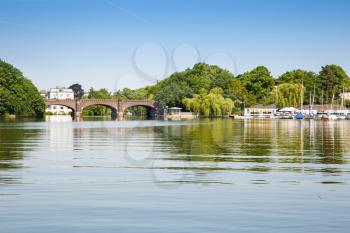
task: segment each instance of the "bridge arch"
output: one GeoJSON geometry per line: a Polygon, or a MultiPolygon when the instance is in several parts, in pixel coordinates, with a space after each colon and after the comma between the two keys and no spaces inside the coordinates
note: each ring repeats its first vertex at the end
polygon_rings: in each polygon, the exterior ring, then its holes
{"type": "Polygon", "coordinates": [[[120,105],[119,114],[119,115],[123,115],[127,110],[133,107],[144,107],[148,109],[148,114],[149,116],[153,116],[157,115],[158,111],[159,111],[159,107],[157,102],[148,100],[128,100],[126,101],[122,101],[120,105]]]}
{"type": "Polygon", "coordinates": [[[54,100],[49,100],[45,101],[46,107],[47,108],[51,106],[63,106],[68,108],[72,110],[72,116],[73,118],[76,114],[77,109],[76,108],[76,104],[75,100],[60,100],[56,99],[54,100]]]}
{"type": "Polygon", "coordinates": [[[101,99],[82,99],[84,100],[80,100],[80,105],[79,103],[81,115],[83,113],[84,109],[85,109],[92,106],[103,106],[109,108],[111,111],[111,116],[112,118],[116,118],[117,117],[118,109],[118,102],[117,100],[101,99]]]}

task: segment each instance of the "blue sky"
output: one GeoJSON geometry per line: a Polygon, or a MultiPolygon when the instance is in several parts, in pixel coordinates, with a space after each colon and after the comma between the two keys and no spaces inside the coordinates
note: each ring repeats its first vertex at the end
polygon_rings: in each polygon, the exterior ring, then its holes
{"type": "Polygon", "coordinates": [[[300,68],[317,72],[326,64],[339,64],[350,74],[350,1],[344,0],[215,0],[165,0],[161,1],[113,0],[0,0],[0,58],[16,66],[41,89],[47,89],[56,86],[68,86],[73,83],[79,82],[87,89],[92,86],[96,88],[105,87],[112,91],[128,86],[134,88],[150,84],[167,76],[174,71],[182,70],[199,61],[220,65],[237,74],[250,70],[259,65],[265,65],[270,69],[273,75],[277,76],[286,71],[300,68]]]}

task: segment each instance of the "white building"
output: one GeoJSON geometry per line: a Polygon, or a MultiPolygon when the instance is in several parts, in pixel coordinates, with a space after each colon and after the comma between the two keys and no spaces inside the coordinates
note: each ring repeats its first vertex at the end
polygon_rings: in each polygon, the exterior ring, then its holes
{"type": "MultiPolygon", "coordinates": [[[[74,93],[72,89],[60,88],[51,88],[47,95],[47,98],[50,99],[61,99],[59,100],[68,99],[74,99],[74,93]]],[[[71,114],[72,110],[69,108],[64,106],[58,105],[50,105],[46,110],[46,112],[55,115],[67,115],[71,114]]]]}
{"type": "Polygon", "coordinates": [[[266,106],[260,105],[254,105],[256,106],[246,107],[244,110],[244,117],[251,118],[273,118],[274,115],[277,111],[277,109],[275,105],[270,105],[266,106]]]}

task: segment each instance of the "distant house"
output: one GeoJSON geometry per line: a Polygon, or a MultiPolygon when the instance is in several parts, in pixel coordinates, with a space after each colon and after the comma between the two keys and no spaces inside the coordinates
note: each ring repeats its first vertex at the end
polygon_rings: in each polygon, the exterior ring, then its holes
{"type": "MultiPolygon", "coordinates": [[[[74,99],[74,93],[72,89],[60,88],[51,88],[49,92],[47,94],[47,99],[58,99],[62,100],[67,99],[74,99]]],[[[71,114],[72,110],[69,108],[64,106],[58,105],[50,105],[46,110],[47,113],[50,113],[54,115],[67,115],[71,114]]]]}
{"type": "Polygon", "coordinates": [[[181,112],[182,108],[176,107],[170,107],[172,108],[168,108],[168,115],[181,115],[181,112]]]}
{"type": "Polygon", "coordinates": [[[72,89],[60,88],[51,88],[49,92],[48,93],[48,99],[74,99],[74,93],[72,89]]]}
{"type": "Polygon", "coordinates": [[[245,108],[244,111],[244,115],[245,117],[260,118],[272,118],[277,111],[276,105],[272,104],[274,105],[262,106],[264,105],[257,105],[245,108]]]}
{"type": "Polygon", "coordinates": [[[172,108],[167,108],[164,113],[165,113],[165,119],[174,120],[189,119],[193,119],[198,117],[198,115],[191,112],[182,112],[182,108],[176,107],[170,107],[172,108]]]}

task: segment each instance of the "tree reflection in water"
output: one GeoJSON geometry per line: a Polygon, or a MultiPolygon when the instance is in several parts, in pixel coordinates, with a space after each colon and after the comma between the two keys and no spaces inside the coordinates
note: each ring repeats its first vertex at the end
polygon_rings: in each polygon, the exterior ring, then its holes
{"type": "Polygon", "coordinates": [[[349,133],[350,122],[344,121],[311,121],[281,120],[241,120],[221,119],[207,120],[202,120],[202,124],[186,125],[180,127],[171,125],[162,129],[164,135],[175,149],[170,150],[171,156],[165,156],[160,159],[192,162],[184,169],[201,170],[243,170],[263,172],[269,171],[314,172],[336,173],[346,171],[339,166],[331,166],[349,163],[345,153],[349,148],[349,133]],[[314,166],[318,164],[329,166],[314,166]]]}
{"type": "Polygon", "coordinates": [[[18,179],[12,176],[8,177],[3,173],[12,169],[22,168],[22,164],[21,162],[24,156],[25,152],[32,150],[36,140],[41,130],[35,129],[27,129],[25,130],[16,123],[12,123],[10,124],[0,124],[0,184],[7,183],[12,183],[17,181],[18,179]]]}

